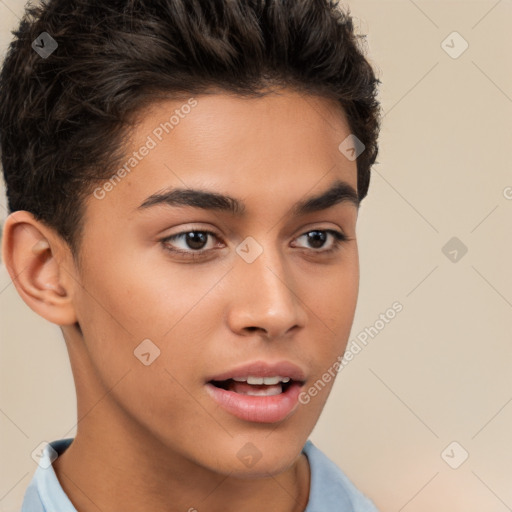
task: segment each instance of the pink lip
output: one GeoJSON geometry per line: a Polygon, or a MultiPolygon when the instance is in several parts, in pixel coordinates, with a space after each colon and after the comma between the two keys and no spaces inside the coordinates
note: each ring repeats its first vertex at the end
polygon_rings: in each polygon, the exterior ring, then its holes
{"type": "Polygon", "coordinates": [[[272,364],[259,361],[243,365],[210,378],[206,384],[206,390],[213,400],[225,410],[238,418],[246,421],[262,423],[273,423],[283,421],[298,407],[298,397],[303,384],[306,378],[303,370],[295,364],[285,361],[272,364]],[[287,390],[279,395],[271,396],[253,396],[240,394],[214,386],[210,381],[223,381],[229,379],[248,376],[267,377],[274,376],[289,377],[292,381],[287,390]]]}

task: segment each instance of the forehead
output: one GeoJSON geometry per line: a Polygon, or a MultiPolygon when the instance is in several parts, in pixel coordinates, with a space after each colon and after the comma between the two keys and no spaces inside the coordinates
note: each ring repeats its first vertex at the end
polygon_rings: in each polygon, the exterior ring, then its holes
{"type": "Polygon", "coordinates": [[[236,96],[224,93],[157,101],[139,115],[137,122],[128,142],[125,160],[112,171],[112,178],[99,186],[106,191],[101,202],[90,198],[87,206],[99,210],[114,210],[121,215],[130,215],[150,196],[169,187],[209,189],[246,199],[250,210],[265,199],[275,206],[295,202],[306,195],[317,195],[335,181],[341,180],[350,184],[357,190],[357,165],[342,154],[338,147],[351,133],[343,110],[334,101],[285,89],[278,94],[272,93],[258,98],[236,96]]]}

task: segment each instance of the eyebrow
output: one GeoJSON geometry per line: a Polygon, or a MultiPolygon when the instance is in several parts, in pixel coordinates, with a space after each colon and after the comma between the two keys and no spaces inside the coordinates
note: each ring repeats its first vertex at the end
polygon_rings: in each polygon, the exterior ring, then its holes
{"type": "MultiPolygon", "coordinates": [[[[174,188],[156,193],[146,199],[137,209],[145,209],[157,205],[182,206],[226,212],[241,218],[246,212],[246,206],[244,202],[231,196],[205,190],[182,188],[174,188]]],[[[360,202],[357,192],[349,183],[337,179],[329,189],[315,196],[311,196],[294,204],[291,210],[292,215],[301,216],[325,210],[341,203],[349,203],[359,208],[360,202]]]]}

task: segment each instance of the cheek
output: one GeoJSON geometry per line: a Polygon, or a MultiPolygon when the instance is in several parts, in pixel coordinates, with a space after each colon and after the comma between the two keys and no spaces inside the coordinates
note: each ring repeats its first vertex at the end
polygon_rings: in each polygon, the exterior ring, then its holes
{"type": "Polygon", "coordinates": [[[103,260],[90,268],[83,277],[84,287],[79,289],[78,306],[79,317],[86,329],[84,335],[91,357],[102,373],[107,374],[118,367],[117,375],[107,377],[112,381],[121,373],[134,366],[138,369],[142,365],[136,356],[139,345],[144,342],[158,356],[152,366],[166,368],[177,377],[193,368],[203,351],[211,326],[219,323],[222,300],[216,295],[215,285],[226,270],[217,272],[195,269],[190,265],[176,268],[161,261],[158,265],[138,258],[132,259],[122,254],[107,260],[103,260]]]}
{"type": "Polygon", "coordinates": [[[331,266],[328,270],[324,269],[314,274],[309,273],[305,282],[304,302],[313,314],[312,320],[323,323],[326,335],[332,338],[345,338],[349,334],[356,308],[359,288],[359,269],[357,253],[351,252],[341,264],[331,266]]]}
{"type": "MultiPolygon", "coordinates": [[[[308,289],[304,296],[304,301],[309,312],[310,330],[310,335],[304,336],[308,344],[307,351],[313,364],[313,371],[315,379],[319,379],[329,368],[334,374],[333,366],[337,360],[343,353],[348,342],[354,318],[358,298],[359,280],[359,268],[356,252],[350,259],[346,258],[344,265],[332,266],[331,271],[320,274],[315,277],[309,276],[307,282],[308,289]]],[[[324,402],[333,384],[333,379],[331,375],[331,380],[325,383],[325,387],[315,402],[324,402]]]]}
{"type": "Polygon", "coordinates": [[[204,348],[196,340],[204,340],[204,310],[200,307],[193,309],[183,300],[183,296],[166,292],[164,283],[147,279],[140,273],[125,274],[112,272],[109,276],[96,274],[90,279],[85,279],[86,286],[78,298],[79,318],[84,326],[83,333],[88,357],[95,372],[90,372],[89,377],[94,376],[122,408],[152,429],[152,423],[164,422],[158,426],[180,424],[183,418],[190,417],[190,409],[198,406],[188,394],[183,392],[183,385],[189,386],[191,377],[204,348]]]}

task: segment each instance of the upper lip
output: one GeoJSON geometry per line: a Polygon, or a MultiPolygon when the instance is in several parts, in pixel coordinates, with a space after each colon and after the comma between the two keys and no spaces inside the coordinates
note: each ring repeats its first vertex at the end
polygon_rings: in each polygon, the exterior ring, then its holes
{"type": "Polygon", "coordinates": [[[305,372],[296,364],[289,361],[270,362],[260,361],[256,361],[241,365],[216,375],[209,378],[207,382],[214,381],[222,381],[235,378],[245,378],[249,376],[262,377],[270,377],[275,376],[288,377],[292,380],[302,382],[306,380],[305,372]]]}

